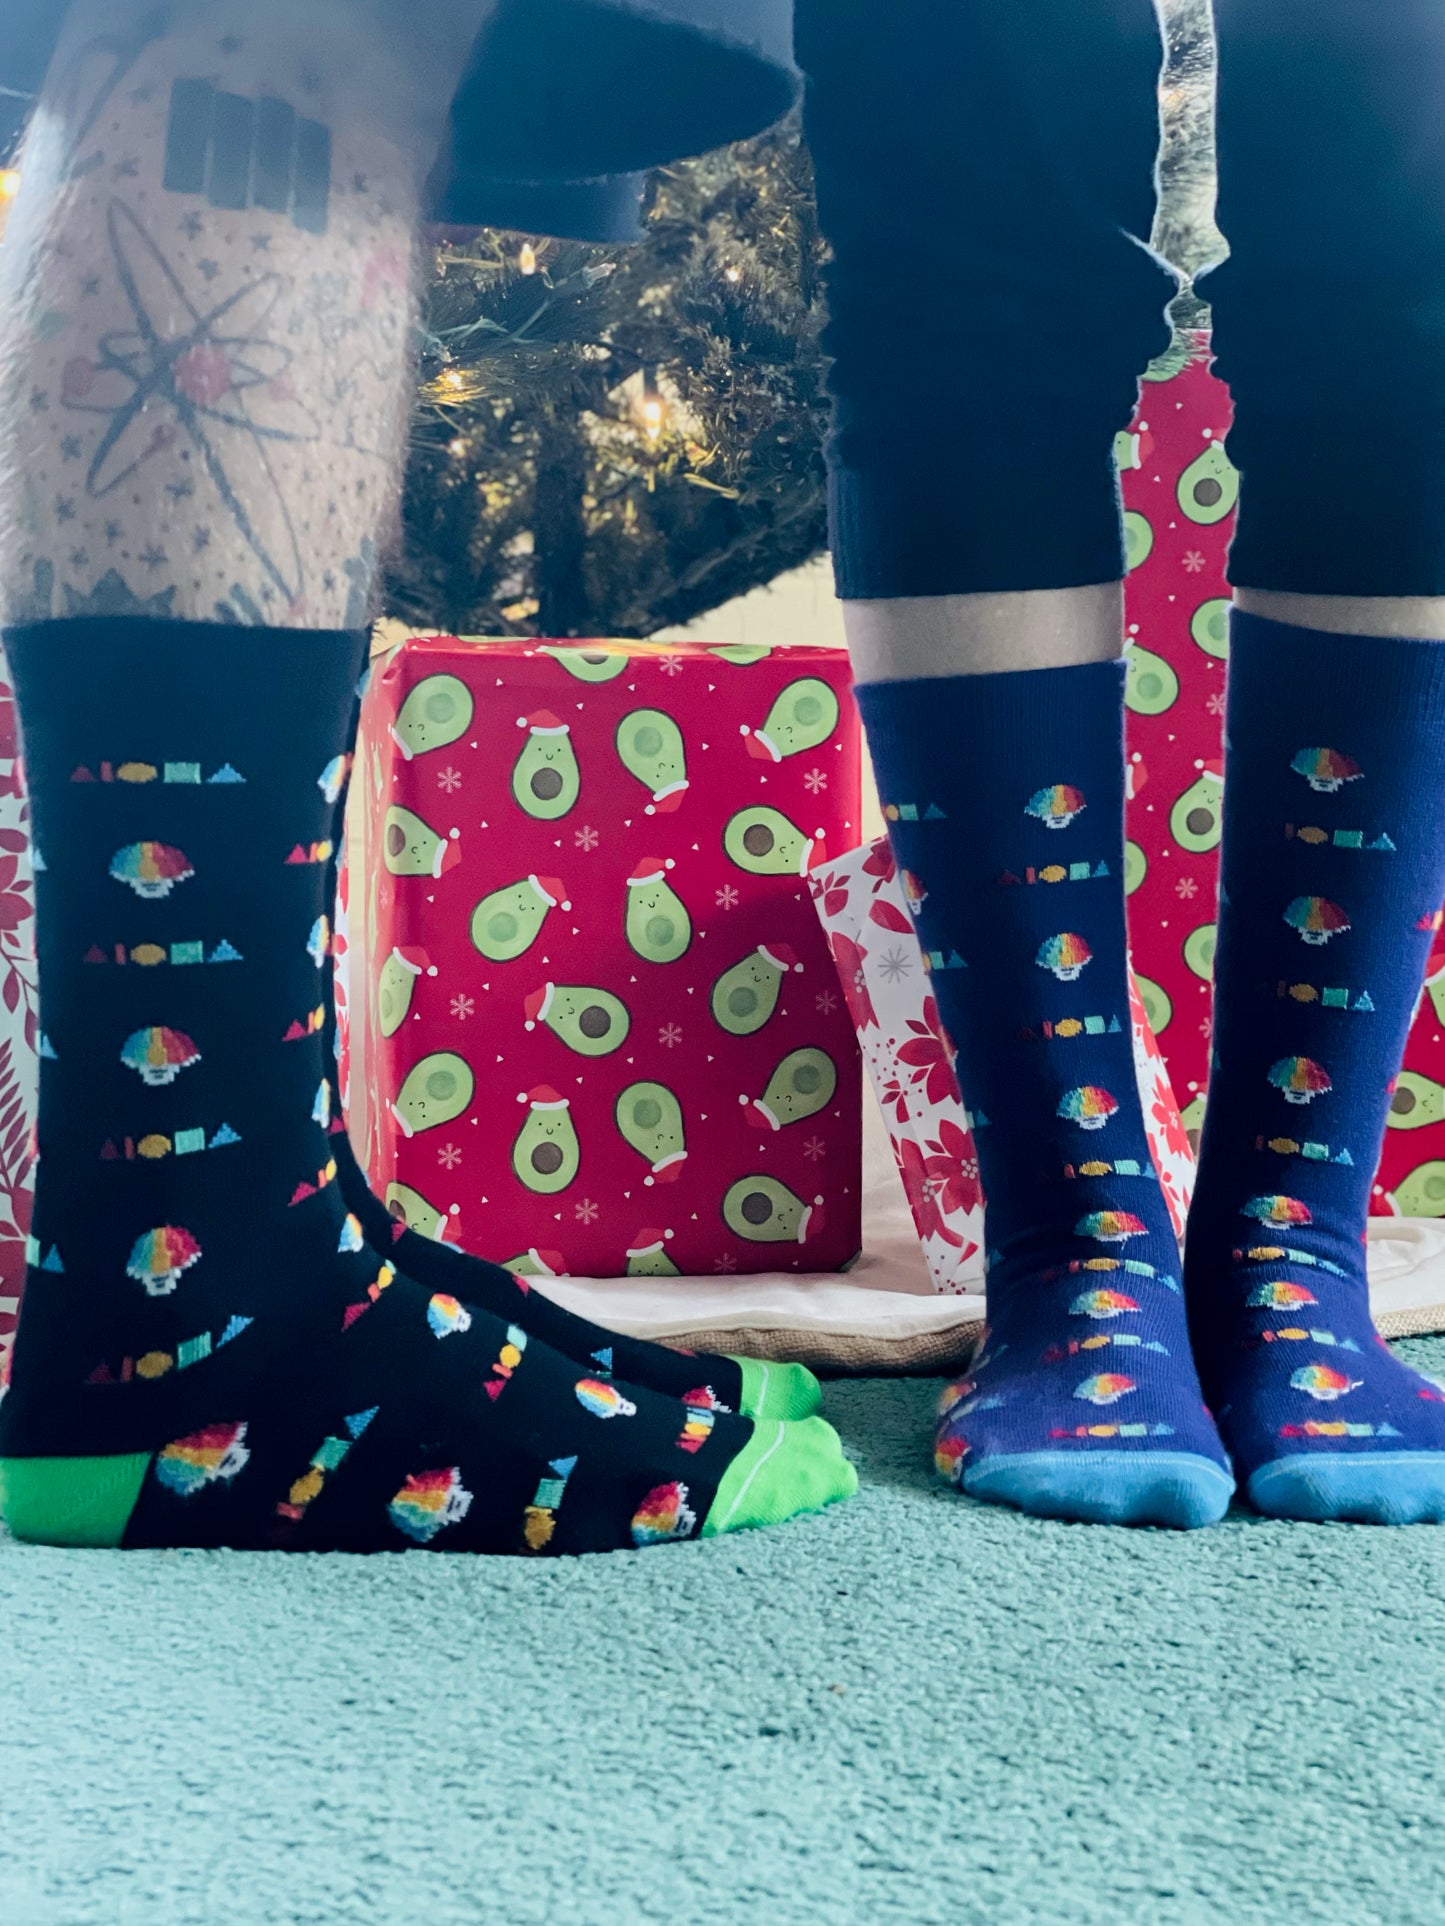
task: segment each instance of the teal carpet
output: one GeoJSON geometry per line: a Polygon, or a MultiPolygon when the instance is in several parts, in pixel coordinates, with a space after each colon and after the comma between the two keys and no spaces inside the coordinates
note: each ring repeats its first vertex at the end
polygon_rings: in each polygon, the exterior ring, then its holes
{"type": "MultiPolygon", "coordinates": [[[[1194,1536],[1058,1526],[971,1504],[930,1486],[924,1452],[934,1385],[876,1381],[831,1388],[828,1407],[862,1466],[865,1488],[852,1504],[774,1532],[577,1562],[53,1552],[0,1544],[0,1920],[7,1926],[671,1926],[1170,1926],[1412,1926],[1445,1918],[1445,1529],[1285,1526],[1240,1515],[1194,1536]]],[[[1421,1368],[1445,1375],[1445,1340],[1400,1347],[1421,1368]]]]}

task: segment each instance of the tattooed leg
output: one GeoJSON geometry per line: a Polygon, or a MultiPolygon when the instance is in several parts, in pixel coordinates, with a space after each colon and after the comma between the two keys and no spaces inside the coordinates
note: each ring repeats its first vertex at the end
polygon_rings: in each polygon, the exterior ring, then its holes
{"type": "Polygon", "coordinates": [[[367,619],[379,548],[392,530],[410,395],[413,263],[420,185],[439,140],[450,75],[466,51],[420,31],[404,46],[381,9],[363,34],[353,7],[331,0],[186,0],[173,5],[90,0],[76,6],[21,155],[21,189],[0,261],[0,602],[9,621],[118,613],[272,626],[347,627],[367,619]]]}

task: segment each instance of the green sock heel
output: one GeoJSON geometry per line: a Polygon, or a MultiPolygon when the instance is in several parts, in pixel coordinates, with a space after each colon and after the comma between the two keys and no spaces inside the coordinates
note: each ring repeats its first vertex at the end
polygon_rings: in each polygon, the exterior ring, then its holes
{"type": "Polygon", "coordinates": [[[823,1397],[821,1384],[811,1371],[799,1364],[774,1362],[736,1356],[733,1360],[742,1373],[741,1414],[760,1421],[769,1419],[800,1420],[812,1417],[821,1409],[823,1397]]]}
{"type": "Polygon", "coordinates": [[[832,1426],[819,1417],[793,1422],[771,1420],[755,1423],[753,1437],[725,1473],[699,1535],[705,1538],[741,1529],[773,1525],[853,1495],[858,1487],[857,1471],[843,1454],[841,1442],[832,1426]]]}
{"type": "Polygon", "coordinates": [[[0,1518],[20,1541],[62,1547],[114,1548],[120,1545],[151,1461],[151,1454],[83,1458],[0,1459],[0,1518]]]}

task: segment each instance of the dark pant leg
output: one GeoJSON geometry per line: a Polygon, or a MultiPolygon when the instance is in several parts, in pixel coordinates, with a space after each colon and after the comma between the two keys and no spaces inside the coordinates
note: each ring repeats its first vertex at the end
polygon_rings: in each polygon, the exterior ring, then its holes
{"type": "Polygon", "coordinates": [[[1240,518],[1229,563],[1236,585],[1300,593],[1391,596],[1445,594],[1445,9],[1438,0],[1214,0],[1220,42],[1218,219],[1232,250],[1229,259],[1198,282],[1213,307],[1217,369],[1232,387],[1237,411],[1228,451],[1242,473],[1240,518]]]}
{"type": "Polygon", "coordinates": [[[807,78],[806,127],[817,165],[821,222],[836,256],[828,277],[835,431],[829,445],[832,535],[839,594],[854,599],[1076,586],[1120,579],[1125,571],[1111,437],[1130,419],[1139,374],[1170,339],[1164,310],[1178,283],[1146,247],[1154,210],[1161,42],[1151,0],[797,0],[797,53],[807,78]]]}

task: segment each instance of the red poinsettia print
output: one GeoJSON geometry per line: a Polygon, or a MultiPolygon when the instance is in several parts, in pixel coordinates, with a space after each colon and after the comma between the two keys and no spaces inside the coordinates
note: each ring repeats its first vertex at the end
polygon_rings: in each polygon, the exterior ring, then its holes
{"type": "Polygon", "coordinates": [[[921,1086],[927,1100],[931,1105],[959,1099],[959,1094],[951,1063],[951,1053],[940,1023],[936,1000],[931,995],[925,999],[923,1022],[909,1018],[907,1027],[914,1034],[899,1046],[898,1060],[910,1069],[910,1082],[921,1086]]]}
{"type": "Polygon", "coordinates": [[[896,872],[896,865],[891,846],[885,837],[872,843],[862,866],[862,872],[875,878],[875,890],[893,879],[896,872]]]}
{"type": "Polygon", "coordinates": [[[928,1156],[925,1166],[930,1179],[936,1186],[940,1207],[946,1213],[971,1212],[984,1202],[976,1150],[971,1135],[951,1119],[945,1119],[940,1123],[938,1137],[927,1141],[928,1156]]]}
{"type": "Polygon", "coordinates": [[[1156,1075],[1151,1109],[1153,1120],[1170,1156],[1192,1159],[1193,1152],[1166,1071],[1161,1069],[1156,1075]]]}
{"type": "Polygon", "coordinates": [[[897,1145],[900,1169],[912,1216],[922,1239],[936,1237],[955,1249],[963,1247],[964,1237],[945,1223],[940,1203],[939,1182],[929,1171],[929,1161],[916,1141],[911,1138],[901,1138],[897,1145]]]}
{"type": "Polygon", "coordinates": [[[878,1027],[878,1021],[864,977],[863,966],[866,952],[849,937],[832,931],[827,939],[838,973],[850,1016],[857,1031],[878,1027]]]}

